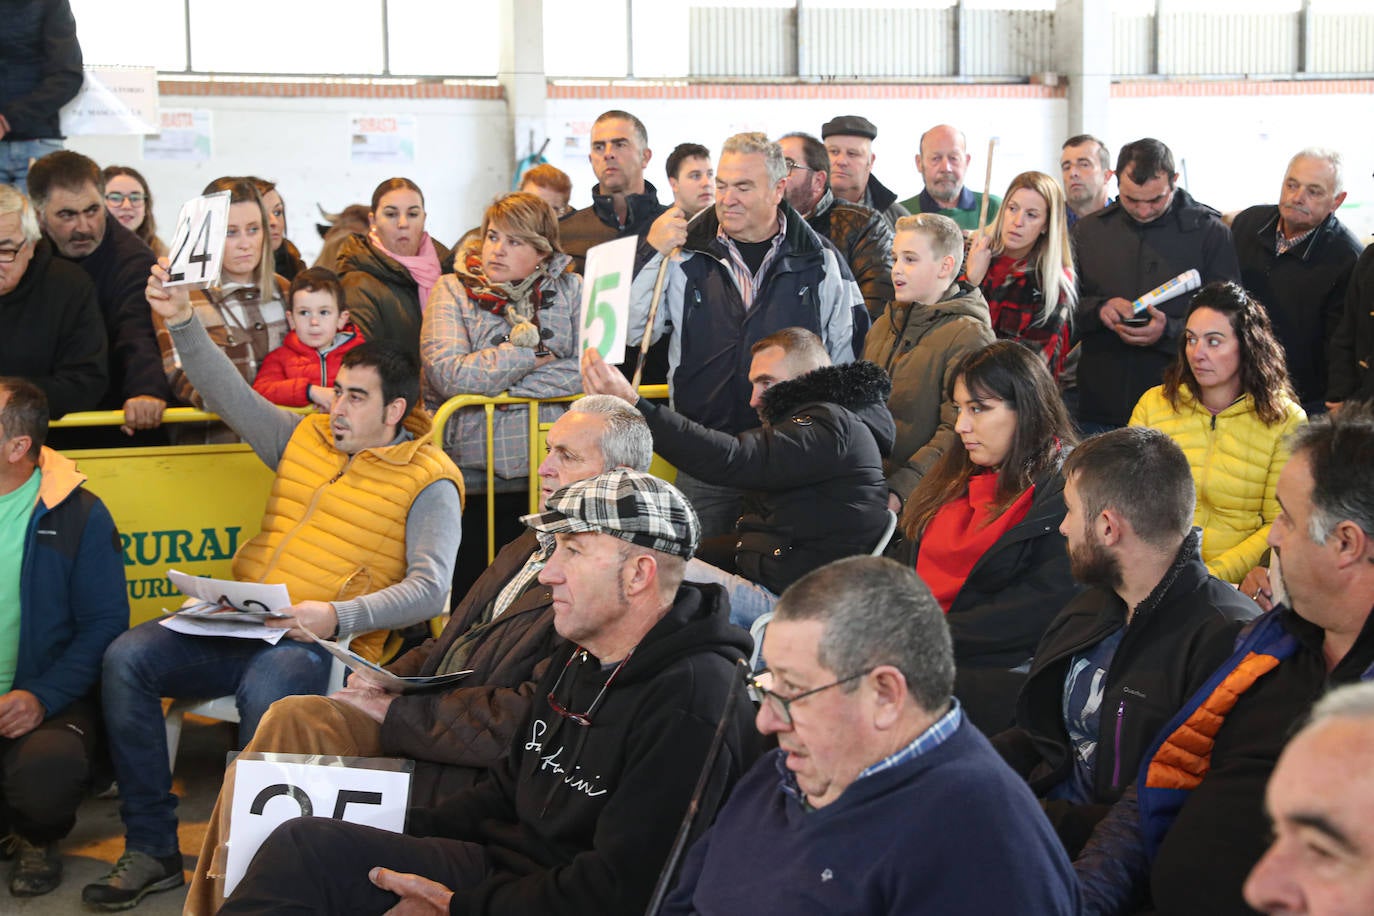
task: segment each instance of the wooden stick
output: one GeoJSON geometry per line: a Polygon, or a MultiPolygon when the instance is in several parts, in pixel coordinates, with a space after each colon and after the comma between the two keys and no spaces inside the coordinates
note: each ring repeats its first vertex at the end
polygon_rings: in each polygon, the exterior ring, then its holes
{"type": "Polygon", "coordinates": [[[984,232],[986,226],[988,207],[991,185],[994,151],[999,141],[998,136],[993,136],[989,142],[988,147],[986,173],[984,189],[981,201],[978,229],[980,234],[984,232]]]}
{"type": "Polygon", "coordinates": [[[642,338],[636,367],[631,380],[632,387],[638,389],[650,345],[667,271],[671,260],[680,254],[680,247],[674,249],[662,259],[658,268],[652,299],[648,314],[648,319],[642,338]]]}

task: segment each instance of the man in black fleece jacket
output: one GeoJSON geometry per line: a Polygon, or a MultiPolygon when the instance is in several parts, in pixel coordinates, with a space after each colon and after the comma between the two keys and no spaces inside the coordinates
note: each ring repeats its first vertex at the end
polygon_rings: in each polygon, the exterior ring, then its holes
{"type": "Polygon", "coordinates": [[[381,913],[402,900],[417,906],[422,902],[456,914],[636,914],[643,911],[705,761],[718,718],[727,717],[724,742],[706,781],[693,834],[703,832],[729,789],[759,753],[751,705],[744,691],[731,689],[750,646],[747,635],[729,624],[720,590],[680,582],[701,530],[690,506],[674,487],[641,472],[621,468],[565,487],[550,497],[543,514],[526,516],[526,524],[558,544],[539,580],[552,588],[556,630],[568,641],[534,691],[537,700],[508,757],[485,782],[432,809],[411,811],[408,837],[326,819],[295,819],[271,834],[221,912],[381,913]]]}

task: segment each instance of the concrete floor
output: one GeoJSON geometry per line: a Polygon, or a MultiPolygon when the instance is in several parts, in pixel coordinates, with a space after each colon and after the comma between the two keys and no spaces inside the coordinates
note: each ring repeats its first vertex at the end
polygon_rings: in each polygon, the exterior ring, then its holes
{"type": "MultiPolygon", "coordinates": [[[[20,916],[62,916],[102,912],[84,907],[80,900],[83,886],[102,877],[123,852],[123,832],[118,812],[118,801],[90,798],[81,806],[76,827],[63,843],[65,877],[61,886],[50,894],[35,898],[14,898],[0,885],[0,914],[20,916]]],[[[186,716],[174,777],[174,790],[179,797],[180,845],[188,871],[194,864],[222,778],[226,753],[233,748],[237,725],[190,716],[186,716]]],[[[181,913],[185,892],[185,887],[147,896],[133,912],[141,916],[168,916],[181,913]]],[[[3,864],[0,872],[8,882],[9,864],[3,864]]]]}

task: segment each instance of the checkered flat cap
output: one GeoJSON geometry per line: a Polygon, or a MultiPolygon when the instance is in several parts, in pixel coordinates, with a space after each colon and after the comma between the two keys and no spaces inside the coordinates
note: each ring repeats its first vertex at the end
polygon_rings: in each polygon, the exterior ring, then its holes
{"type": "Polygon", "coordinates": [[[684,495],[672,485],[649,474],[625,468],[617,468],[594,477],[571,484],[555,492],[548,498],[545,512],[523,516],[522,521],[532,529],[550,534],[592,532],[604,533],[640,546],[688,559],[694,554],[700,540],[700,525],[694,510],[684,495]]]}

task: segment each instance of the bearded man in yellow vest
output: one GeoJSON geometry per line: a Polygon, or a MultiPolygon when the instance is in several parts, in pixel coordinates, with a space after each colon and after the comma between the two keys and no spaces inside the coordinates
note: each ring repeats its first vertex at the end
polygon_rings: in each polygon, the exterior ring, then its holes
{"type": "Polygon", "coordinates": [[[295,603],[278,625],[287,630],[279,642],[184,635],[150,620],[111,645],[103,664],[103,703],[126,831],[126,852],[106,879],[84,889],[83,900],[99,907],[128,908],[146,893],[181,885],[183,878],[160,698],[235,695],[240,715],[239,743],[247,743],[270,704],[283,696],[324,692],[331,660],[306,631],[325,638],[356,636],[353,645],[362,655],[382,660],[388,631],[432,617],[442,611],[460,539],[462,491],[460,472],[429,440],[431,421],[419,403],[419,371],[412,357],[384,343],[367,343],[348,352],[337,375],[330,413],[303,416],[279,409],[254,393],[194,316],[184,287],[165,289],[166,259],[152,270],[147,289],[148,302],[169,328],[188,379],[204,397],[207,408],[219,414],[277,474],[259,534],[241,548],[232,567],[239,580],[286,584],[295,603]]]}

